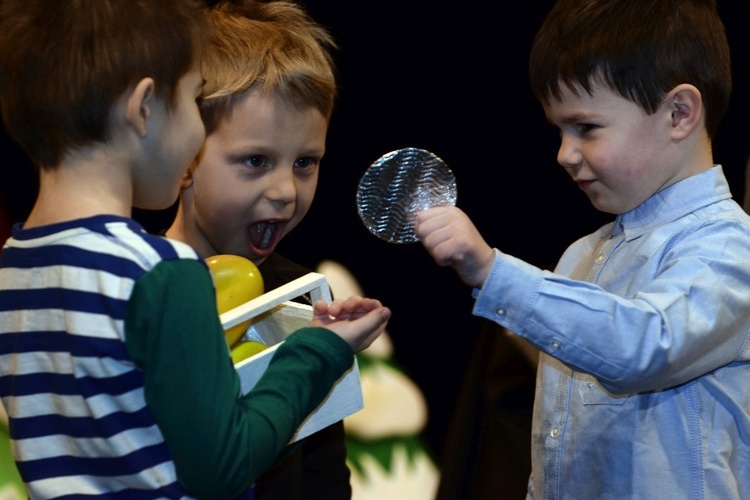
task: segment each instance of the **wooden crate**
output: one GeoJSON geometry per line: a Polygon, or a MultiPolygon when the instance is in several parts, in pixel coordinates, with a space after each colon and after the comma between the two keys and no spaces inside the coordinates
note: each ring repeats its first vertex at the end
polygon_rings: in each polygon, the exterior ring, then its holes
{"type": "MultiPolygon", "coordinates": [[[[313,303],[320,299],[330,303],[332,298],[328,283],[324,275],[316,273],[310,273],[222,314],[220,318],[224,328],[229,328],[252,318],[252,322],[243,336],[242,340],[258,340],[271,347],[236,364],[235,367],[241,380],[243,393],[250,391],[255,385],[267,367],[273,354],[289,334],[302,327],[308,326],[312,318],[312,306],[290,301],[296,297],[309,293],[313,303]]],[[[328,426],[364,408],[358,363],[355,357],[353,367],[340,378],[319,407],[305,419],[293,437],[292,442],[296,441],[328,426]]]]}

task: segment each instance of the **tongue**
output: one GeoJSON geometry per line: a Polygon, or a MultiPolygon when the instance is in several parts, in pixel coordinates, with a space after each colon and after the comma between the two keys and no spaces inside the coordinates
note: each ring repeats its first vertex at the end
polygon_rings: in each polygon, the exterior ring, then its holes
{"type": "Polygon", "coordinates": [[[253,225],[248,233],[251,241],[254,246],[260,249],[265,249],[274,242],[274,237],[277,225],[273,223],[262,222],[253,225]]]}

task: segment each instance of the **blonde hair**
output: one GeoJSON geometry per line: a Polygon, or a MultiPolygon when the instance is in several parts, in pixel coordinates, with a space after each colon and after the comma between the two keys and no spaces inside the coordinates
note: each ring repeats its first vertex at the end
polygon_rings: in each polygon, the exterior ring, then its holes
{"type": "Polygon", "coordinates": [[[331,116],[337,95],[334,61],[331,51],[338,48],[326,29],[314,21],[299,4],[288,0],[265,2],[246,0],[219,3],[210,10],[211,37],[204,52],[202,71],[205,82],[201,105],[201,111],[207,134],[211,133],[222,119],[230,113],[235,103],[252,91],[276,97],[296,109],[314,108],[327,118],[331,116]]]}

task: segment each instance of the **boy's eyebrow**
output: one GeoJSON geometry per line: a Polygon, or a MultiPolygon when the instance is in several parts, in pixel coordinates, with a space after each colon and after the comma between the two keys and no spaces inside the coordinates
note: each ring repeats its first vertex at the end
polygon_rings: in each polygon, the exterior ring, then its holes
{"type": "MultiPolygon", "coordinates": [[[[560,119],[556,122],[565,124],[583,122],[593,119],[593,114],[589,113],[581,112],[573,112],[569,114],[560,115],[560,119]]],[[[548,116],[548,121],[552,122],[548,116]]]]}
{"type": "Polygon", "coordinates": [[[579,111],[576,111],[566,116],[565,119],[569,121],[579,121],[589,119],[592,115],[592,113],[588,113],[579,111]]]}

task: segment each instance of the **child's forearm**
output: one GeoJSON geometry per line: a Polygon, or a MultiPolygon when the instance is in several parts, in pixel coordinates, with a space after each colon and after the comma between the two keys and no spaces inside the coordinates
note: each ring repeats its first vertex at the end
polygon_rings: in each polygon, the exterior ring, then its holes
{"type": "Polygon", "coordinates": [[[306,328],[290,336],[274,355],[267,371],[250,394],[240,398],[239,380],[230,360],[228,349],[214,310],[202,308],[198,304],[214,304],[209,298],[195,295],[204,287],[196,286],[204,270],[197,268],[190,270],[181,270],[138,285],[150,295],[169,282],[171,290],[163,293],[159,301],[154,297],[144,300],[140,293],[134,294],[134,309],[145,307],[144,317],[159,317],[147,309],[157,303],[163,309],[160,322],[149,332],[142,326],[128,335],[128,348],[136,361],[144,370],[144,384],[146,400],[163,434],[182,484],[195,496],[232,497],[247,489],[272,463],[288,443],[299,425],[323,400],[333,384],[353,364],[353,356],[347,344],[332,332],[321,328],[306,328]],[[193,304],[188,312],[179,303],[193,304]]]}

